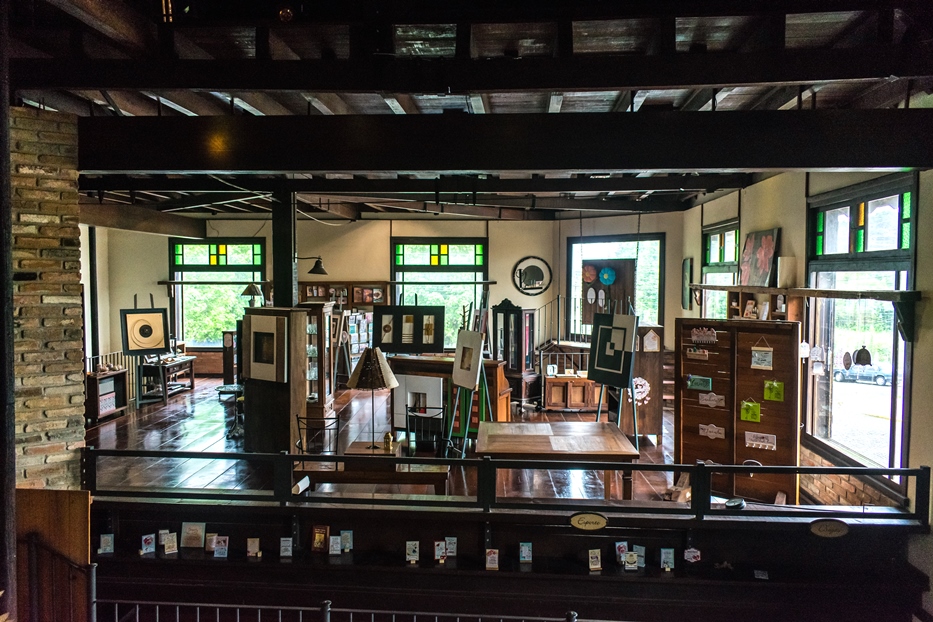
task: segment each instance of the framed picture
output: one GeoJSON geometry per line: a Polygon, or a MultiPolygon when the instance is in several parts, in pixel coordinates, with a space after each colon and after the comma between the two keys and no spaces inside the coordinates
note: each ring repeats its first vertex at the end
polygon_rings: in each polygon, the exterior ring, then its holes
{"type": "Polygon", "coordinates": [[[452,381],[454,385],[474,390],[479,381],[483,340],[482,333],[471,331],[461,330],[458,335],[453,368],[452,381]]]}
{"type": "Polygon", "coordinates": [[[399,353],[443,353],[444,345],[443,332],[445,307],[441,306],[385,306],[376,312],[376,325],[373,331],[373,347],[380,347],[384,352],[399,353]]]}
{"type": "Polygon", "coordinates": [[[768,230],[749,233],[746,237],[740,261],[739,285],[743,285],[767,287],[771,285],[775,258],[777,256],[780,227],[768,230]]]}
{"type": "Polygon", "coordinates": [[[757,318],[757,316],[755,304],[755,300],[747,300],[745,309],[743,313],[743,317],[753,319],[757,318]]]}
{"type": "Polygon", "coordinates": [[[385,295],[383,287],[372,287],[372,304],[385,304],[385,295]]]}
{"type": "Polygon", "coordinates": [[[155,308],[151,309],[120,309],[123,353],[128,356],[136,356],[165,353],[170,351],[169,343],[168,318],[167,310],[163,308],[155,308]]]}
{"type": "Polygon", "coordinates": [[[354,286],[352,289],[352,300],[354,304],[359,304],[364,302],[363,297],[363,288],[354,286]]]}
{"type": "Polygon", "coordinates": [[[633,361],[637,331],[637,315],[605,314],[598,313],[594,315],[591,347],[587,375],[588,379],[613,387],[629,387],[632,379],[633,361]]]}

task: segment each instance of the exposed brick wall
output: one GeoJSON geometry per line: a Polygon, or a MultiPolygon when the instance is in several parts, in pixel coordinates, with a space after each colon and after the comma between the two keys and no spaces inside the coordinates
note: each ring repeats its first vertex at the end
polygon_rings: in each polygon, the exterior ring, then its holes
{"type": "MultiPolygon", "coordinates": [[[[898,505],[895,500],[887,496],[878,488],[869,483],[862,477],[846,475],[832,475],[824,476],[802,475],[800,479],[801,490],[805,492],[819,503],[833,505],[859,505],[892,506],[898,505]]],[[[806,447],[801,446],[800,451],[801,466],[838,466],[829,460],[820,456],[806,447]]]]}
{"type": "Polygon", "coordinates": [[[16,446],[17,485],[21,487],[77,488],[80,484],[80,448],[84,446],[84,372],[82,289],[80,278],[77,175],[77,124],[75,116],[27,108],[11,109],[11,135],[14,298],[16,446]]]}

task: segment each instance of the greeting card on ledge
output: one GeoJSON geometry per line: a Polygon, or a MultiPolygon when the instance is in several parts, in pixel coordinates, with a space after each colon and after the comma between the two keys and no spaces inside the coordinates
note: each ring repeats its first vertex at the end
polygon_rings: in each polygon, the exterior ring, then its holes
{"type": "Polygon", "coordinates": [[[520,563],[532,563],[532,542],[522,542],[520,544],[519,559],[520,563]]]}
{"type": "Polygon", "coordinates": [[[311,548],[312,552],[327,552],[329,541],[329,526],[314,525],[312,529],[312,541],[311,548]]]}
{"type": "Polygon", "coordinates": [[[600,549],[591,549],[588,553],[588,563],[590,571],[598,571],[602,570],[601,563],[601,553],[600,549]]]}
{"type": "Polygon", "coordinates": [[[280,540],[280,557],[287,558],[292,557],[293,553],[293,539],[290,537],[281,537],[280,540]]]}
{"type": "Polygon", "coordinates": [[[169,533],[169,529],[160,529],[158,532],[158,544],[160,545],[164,545],[164,540],[165,536],[169,533]]]}
{"type": "Polygon", "coordinates": [[[178,546],[177,533],[171,532],[172,533],[165,534],[163,538],[164,554],[173,554],[178,552],[178,546]]]}
{"type": "Polygon", "coordinates": [[[457,537],[446,537],[445,540],[446,549],[448,557],[457,557],[457,537]]]}
{"type": "Polygon", "coordinates": [[[661,548],[661,567],[667,572],[672,571],[675,565],[674,548],[661,548]]]}
{"type": "Polygon", "coordinates": [[[98,554],[112,554],[114,551],[114,534],[100,534],[100,546],[98,550],[98,554]]]}
{"type": "Polygon", "coordinates": [[[444,563],[447,556],[446,545],[445,541],[434,541],[434,560],[440,563],[444,563]]]}
{"type": "Polygon", "coordinates": [[[486,549],[485,560],[486,560],[485,567],[486,570],[499,570],[499,549],[486,549]]]}
{"type": "Polygon", "coordinates": [[[341,543],[341,547],[344,552],[348,552],[352,551],[353,547],[353,532],[350,530],[342,530],[340,533],[341,543]]]}
{"type": "Polygon", "coordinates": [[[637,571],[638,567],[638,557],[637,553],[633,551],[628,551],[625,555],[623,559],[623,564],[624,570],[629,571],[637,571]]]}
{"type": "Polygon", "coordinates": [[[206,524],[202,522],[198,523],[192,522],[182,522],[181,539],[180,545],[184,548],[200,548],[204,547],[205,533],[206,524]]]}
{"type": "Polygon", "coordinates": [[[406,561],[412,564],[416,564],[419,560],[419,541],[406,541],[406,550],[405,548],[406,561]]]}
{"type": "Polygon", "coordinates": [[[341,536],[337,535],[338,536],[329,536],[329,546],[328,551],[329,555],[341,555],[342,541],[341,536]]]}
{"type": "Polygon", "coordinates": [[[247,538],[247,557],[261,557],[260,542],[260,538],[247,538]]]}
{"type": "Polygon", "coordinates": [[[635,545],[631,548],[635,553],[637,557],[637,565],[640,569],[645,567],[645,561],[646,551],[645,546],[635,545]]]}
{"type": "Polygon", "coordinates": [[[620,541],[615,543],[616,559],[617,563],[623,563],[625,554],[628,552],[628,546],[626,541],[620,541]]]}
{"type": "Polygon", "coordinates": [[[156,534],[147,534],[142,536],[141,541],[141,547],[139,551],[140,555],[150,554],[155,552],[156,540],[156,534]]]}
{"type": "Polygon", "coordinates": [[[207,533],[205,537],[205,551],[209,552],[213,552],[215,545],[215,540],[218,534],[214,533],[207,533]]]}
{"type": "Polygon", "coordinates": [[[229,536],[216,535],[214,539],[214,558],[227,558],[228,554],[229,536]]]}

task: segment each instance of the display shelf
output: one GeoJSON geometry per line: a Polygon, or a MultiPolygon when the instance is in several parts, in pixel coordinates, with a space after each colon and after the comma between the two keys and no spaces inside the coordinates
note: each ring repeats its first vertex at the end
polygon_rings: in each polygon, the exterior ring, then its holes
{"type": "Polygon", "coordinates": [[[87,373],[86,380],[85,416],[87,425],[95,425],[102,419],[115,417],[124,414],[129,407],[127,377],[127,369],[105,372],[87,373]]]}
{"type": "Polygon", "coordinates": [[[379,306],[388,304],[388,291],[387,282],[383,281],[302,281],[298,283],[301,302],[333,302],[341,306],[350,305],[379,306]]]}
{"type": "Polygon", "coordinates": [[[301,308],[307,311],[306,359],[305,372],[307,387],[307,416],[311,418],[324,418],[333,410],[334,386],[333,378],[334,370],[334,302],[323,302],[321,303],[303,303],[301,308]]]}
{"type": "Polygon", "coordinates": [[[690,284],[690,289],[697,294],[703,291],[721,291],[729,293],[729,308],[730,318],[742,317],[747,301],[760,296],[769,296],[774,319],[801,322],[805,299],[814,298],[887,301],[893,304],[897,318],[897,327],[905,341],[913,341],[915,325],[915,303],[921,299],[921,292],[914,290],[844,290],[809,288],[785,288],[732,285],[690,284]],[[786,313],[773,313],[779,296],[785,296],[786,313]],[[739,313],[735,314],[736,307],[739,313]]]}
{"type": "Polygon", "coordinates": [[[505,360],[505,374],[512,389],[514,397],[525,403],[540,395],[540,374],[535,372],[535,309],[523,309],[507,299],[504,300],[491,308],[493,328],[491,343],[493,359],[505,360]]]}

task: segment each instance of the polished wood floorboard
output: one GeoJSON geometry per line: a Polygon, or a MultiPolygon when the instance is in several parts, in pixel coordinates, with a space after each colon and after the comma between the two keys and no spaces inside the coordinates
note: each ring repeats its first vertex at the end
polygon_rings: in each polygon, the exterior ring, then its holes
{"type": "MultiPolygon", "coordinates": [[[[215,389],[222,381],[212,378],[198,378],[194,391],[182,393],[170,398],[165,405],[148,405],[134,412],[88,429],[86,439],[87,445],[105,449],[123,449],[231,453],[243,452],[243,438],[228,438],[227,434],[233,425],[234,403],[232,396],[219,397],[215,389]]],[[[98,487],[102,489],[136,488],[167,489],[252,490],[271,487],[271,469],[241,460],[164,458],[134,459],[103,457],[98,460],[98,487]]],[[[496,494],[501,497],[603,499],[603,472],[588,470],[512,470],[499,476],[496,494]]],[[[335,449],[341,455],[350,442],[376,439],[378,443],[390,425],[386,411],[388,391],[367,392],[347,391],[338,396],[335,405],[341,421],[335,449]],[[373,403],[376,417],[371,416],[373,403]]],[[[662,438],[642,437],[640,441],[641,463],[672,464],[673,424],[671,411],[665,411],[662,438]]],[[[431,494],[431,487],[414,485],[320,484],[317,491],[362,494],[431,494]]],[[[641,501],[659,500],[671,481],[667,473],[634,473],[634,499],[641,501]]],[[[475,496],[476,470],[454,467],[449,482],[449,494],[475,496]]],[[[594,413],[538,413],[527,413],[523,420],[529,422],[594,421],[594,413]]],[[[621,474],[617,473],[613,485],[613,499],[620,498],[622,487],[621,474]]]]}

